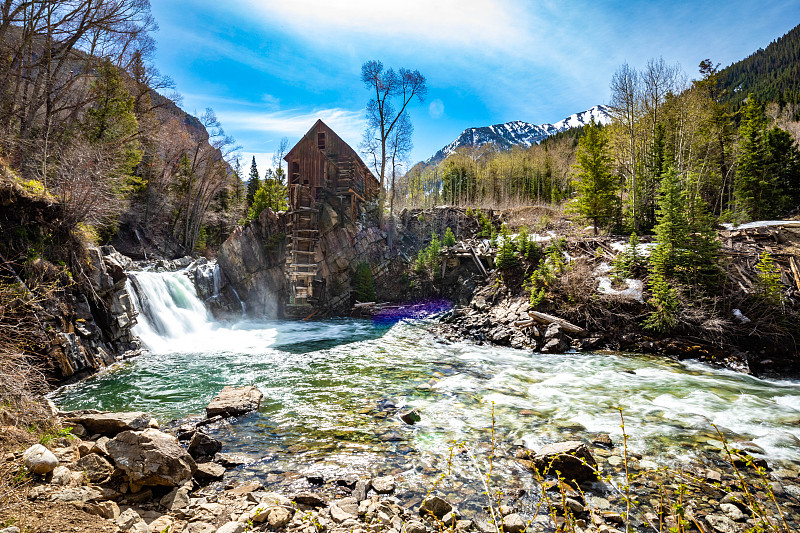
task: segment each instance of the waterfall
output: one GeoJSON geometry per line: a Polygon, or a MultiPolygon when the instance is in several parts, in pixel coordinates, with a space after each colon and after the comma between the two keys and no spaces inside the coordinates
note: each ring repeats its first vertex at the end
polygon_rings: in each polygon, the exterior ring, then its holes
{"type": "Polygon", "coordinates": [[[160,352],[180,347],[184,340],[196,334],[210,331],[215,325],[203,302],[198,298],[193,283],[183,271],[158,273],[152,272],[141,272],[129,273],[129,279],[127,283],[128,292],[133,296],[134,303],[139,313],[137,324],[132,330],[150,350],[160,352]]]}

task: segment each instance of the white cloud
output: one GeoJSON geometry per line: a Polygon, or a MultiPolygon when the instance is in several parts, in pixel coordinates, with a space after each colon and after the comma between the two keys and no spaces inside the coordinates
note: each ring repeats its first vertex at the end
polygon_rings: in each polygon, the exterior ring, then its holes
{"type": "Polygon", "coordinates": [[[526,39],[526,23],[529,19],[520,3],[507,0],[439,0],[435,2],[428,0],[381,1],[369,0],[353,0],[332,3],[328,0],[294,0],[290,2],[265,2],[257,0],[244,0],[250,11],[260,12],[312,40],[327,39],[336,34],[359,35],[380,41],[399,40],[413,46],[421,46],[420,41],[445,44],[451,47],[506,49],[513,43],[523,46],[526,39]]]}
{"type": "Polygon", "coordinates": [[[223,111],[218,112],[218,116],[223,125],[231,129],[249,130],[264,133],[266,138],[278,138],[287,136],[292,144],[305,134],[319,118],[330,127],[351,146],[357,147],[365,127],[364,110],[350,110],[338,108],[308,110],[302,109],[292,109],[273,112],[223,111]]]}

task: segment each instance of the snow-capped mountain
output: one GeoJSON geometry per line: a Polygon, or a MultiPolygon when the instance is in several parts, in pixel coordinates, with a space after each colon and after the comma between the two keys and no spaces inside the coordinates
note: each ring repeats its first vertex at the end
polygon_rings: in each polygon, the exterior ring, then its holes
{"type": "Polygon", "coordinates": [[[573,128],[580,127],[589,124],[592,118],[599,124],[607,124],[611,122],[611,109],[604,105],[597,105],[586,111],[574,114],[556,123],[537,125],[521,121],[515,121],[485,127],[471,128],[465,129],[458,138],[437,152],[427,163],[432,164],[439,163],[458,148],[462,146],[468,146],[479,147],[485,144],[494,143],[499,149],[509,149],[515,145],[527,147],[540,142],[551,135],[573,128]]]}

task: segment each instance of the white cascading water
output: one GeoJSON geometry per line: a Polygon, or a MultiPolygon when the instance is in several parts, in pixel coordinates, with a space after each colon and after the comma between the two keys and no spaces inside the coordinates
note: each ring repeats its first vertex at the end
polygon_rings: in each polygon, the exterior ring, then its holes
{"type": "Polygon", "coordinates": [[[139,314],[133,331],[151,351],[160,352],[172,349],[175,340],[184,338],[196,333],[205,332],[214,327],[211,316],[201,300],[197,297],[195,289],[190,279],[182,272],[155,273],[151,272],[136,272],[128,275],[134,278],[138,288],[129,280],[127,286],[129,293],[134,294],[134,301],[139,314]]]}
{"type": "MultiPolygon", "coordinates": [[[[138,313],[137,323],[132,330],[148,350],[155,353],[215,352],[220,353],[262,351],[274,341],[275,329],[256,322],[244,321],[233,324],[217,322],[198,297],[193,283],[184,271],[171,272],[130,272],[127,287],[138,313]]],[[[215,296],[219,294],[220,274],[217,266],[213,275],[215,296]]],[[[244,304],[240,301],[242,309],[244,319],[244,304]]]]}

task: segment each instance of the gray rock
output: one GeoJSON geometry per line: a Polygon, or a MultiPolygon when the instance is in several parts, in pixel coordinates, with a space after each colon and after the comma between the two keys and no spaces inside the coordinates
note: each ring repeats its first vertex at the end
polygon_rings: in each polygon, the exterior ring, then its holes
{"type": "Polygon", "coordinates": [[[395,478],[392,476],[384,476],[371,479],[371,485],[373,489],[376,493],[381,494],[387,494],[392,493],[395,489],[395,478]]]}
{"type": "Polygon", "coordinates": [[[217,529],[212,524],[205,522],[190,522],[182,531],[182,533],[216,533],[217,529]]]}
{"type": "Polygon", "coordinates": [[[268,492],[261,495],[259,501],[260,506],[267,508],[273,506],[279,506],[292,507],[292,501],[288,498],[281,494],[273,492],[268,492]]]}
{"type": "Polygon", "coordinates": [[[50,499],[54,501],[77,502],[84,502],[103,499],[104,495],[101,491],[92,487],[83,486],[79,487],[68,488],[55,492],[50,495],[50,499]]]}
{"type": "Polygon", "coordinates": [[[331,517],[335,522],[340,523],[350,519],[356,519],[358,516],[358,511],[359,505],[355,498],[351,497],[347,497],[336,501],[331,505],[330,510],[331,517]]]}
{"type": "Polygon", "coordinates": [[[105,413],[99,412],[77,411],[65,413],[65,421],[74,424],[79,424],[85,427],[89,433],[101,434],[113,436],[123,431],[138,431],[150,428],[157,428],[158,425],[149,413],[140,412],[105,413]]]}
{"type": "Polygon", "coordinates": [[[25,466],[31,473],[43,475],[53,471],[58,466],[59,462],[56,456],[42,444],[35,444],[24,451],[22,457],[25,466]]]}
{"type": "Polygon", "coordinates": [[[459,518],[458,512],[454,509],[442,516],[441,520],[444,525],[450,527],[454,526],[457,522],[459,518]]]}
{"type": "Polygon", "coordinates": [[[453,509],[452,505],[443,499],[437,496],[431,496],[424,500],[420,508],[420,515],[424,516],[427,515],[432,515],[440,519],[453,509]]]}
{"type": "Polygon", "coordinates": [[[293,512],[281,506],[276,506],[263,510],[256,510],[256,512],[253,516],[253,521],[259,523],[267,523],[270,528],[280,528],[286,525],[292,520],[293,512]]]}
{"type": "Polygon", "coordinates": [[[207,417],[211,418],[218,415],[226,417],[239,416],[258,409],[260,405],[263,395],[255,386],[248,386],[239,388],[235,388],[230,386],[225,386],[222,390],[209,404],[206,409],[207,417]]]}
{"type": "Polygon", "coordinates": [[[51,483],[55,485],[69,485],[71,478],[71,471],[65,466],[57,466],[53,471],[51,483]]]}
{"type": "Polygon", "coordinates": [[[209,457],[207,458],[214,457],[216,453],[222,449],[222,445],[220,441],[208,435],[202,431],[198,430],[193,435],[188,446],[188,452],[196,460],[200,458],[209,457]]]}
{"type": "Polygon", "coordinates": [[[91,483],[100,484],[108,480],[115,468],[104,458],[94,453],[89,453],[76,462],[76,467],[80,469],[91,483]]]}
{"type": "Polygon", "coordinates": [[[132,484],[140,486],[150,485],[176,486],[191,478],[196,469],[196,464],[189,454],[181,447],[176,438],[155,429],[149,429],[142,431],[125,431],[119,434],[107,444],[107,449],[115,464],[127,474],[132,484]]]}
{"type": "Polygon", "coordinates": [[[721,503],[719,507],[722,512],[731,519],[735,521],[744,521],[747,517],[741,509],[736,505],[732,503],[721,503]]]}
{"type": "Polygon", "coordinates": [[[526,526],[525,522],[520,515],[515,513],[511,513],[503,518],[503,531],[506,533],[521,533],[525,530],[526,526]]]}
{"type": "Polygon", "coordinates": [[[20,533],[20,529],[18,527],[14,526],[9,526],[0,530],[0,533],[20,533]]]}
{"type": "Polygon", "coordinates": [[[327,503],[324,497],[316,493],[312,492],[301,492],[295,494],[291,499],[298,503],[315,507],[325,507],[327,503]]]}
{"type": "Polygon", "coordinates": [[[202,482],[209,481],[219,480],[223,478],[226,471],[226,469],[222,466],[212,462],[202,463],[197,464],[197,469],[194,475],[195,479],[202,482]]]}
{"type": "Polygon", "coordinates": [[[120,514],[116,520],[116,523],[121,531],[127,531],[131,530],[136,523],[140,522],[144,523],[144,522],[140,515],[132,508],[127,508],[124,512],[120,514]]]}
{"type": "Polygon", "coordinates": [[[243,533],[245,527],[243,523],[232,521],[228,522],[219,528],[217,529],[216,533],[243,533]]]}
{"type": "Polygon", "coordinates": [[[555,474],[557,470],[566,479],[580,482],[598,479],[596,470],[597,464],[586,445],[579,441],[568,441],[564,442],[549,444],[541,448],[532,458],[531,465],[543,474],[555,474]]]}
{"type": "Polygon", "coordinates": [[[427,533],[427,530],[424,524],[420,521],[414,520],[406,523],[405,528],[405,533],[427,533]]]}
{"type": "Polygon", "coordinates": [[[162,506],[169,510],[174,511],[186,508],[190,505],[189,490],[187,487],[179,487],[166,494],[159,502],[162,506]]]}
{"type": "Polygon", "coordinates": [[[726,516],[715,514],[710,514],[705,517],[706,521],[711,528],[718,533],[739,533],[741,526],[737,525],[733,520],[726,516]]]}
{"type": "Polygon", "coordinates": [[[352,496],[359,502],[366,500],[371,484],[371,480],[358,480],[352,492],[352,496]]]}

